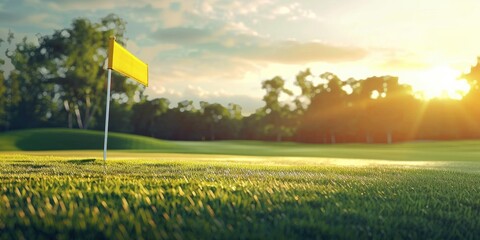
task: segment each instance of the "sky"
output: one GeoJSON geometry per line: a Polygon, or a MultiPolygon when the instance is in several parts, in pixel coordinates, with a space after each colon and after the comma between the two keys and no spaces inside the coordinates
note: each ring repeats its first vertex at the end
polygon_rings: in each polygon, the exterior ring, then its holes
{"type": "Polygon", "coordinates": [[[294,81],[297,72],[310,68],[315,75],[329,71],[345,80],[349,78],[362,79],[372,76],[389,75],[399,76],[401,82],[411,84],[417,89],[433,88],[439,86],[452,87],[444,81],[452,80],[475,64],[480,53],[480,32],[477,27],[480,20],[480,1],[476,0],[401,0],[301,0],[297,1],[275,0],[230,1],[224,0],[114,0],[0,0],[0,38],[6,38],[9,30],[21,37],[26,36],[34,42],[37,35],[48,35],[59,29],[68,28],[74,18],[87,18],[94,22],[111,13],[116,14],[127,22],[127,49],[149,64],[149,86],[146,91],[150,98],[164,97],[169,99],[174,107],[178,101],[187,100],[240,104],[247,113],[263,106],[261,82],[279,75],[285,79],[289,88],[295,90],[294,81]]]}

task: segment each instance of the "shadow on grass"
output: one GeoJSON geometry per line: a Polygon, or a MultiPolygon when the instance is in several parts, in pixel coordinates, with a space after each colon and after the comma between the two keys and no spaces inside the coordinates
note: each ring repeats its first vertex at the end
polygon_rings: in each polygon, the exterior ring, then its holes
{"type": "Polygon", "coordinates": [[[86,164],[95,163],[96,159],[75,159],[71,160],[67,160],[66,162],[68,163],[75,164],[86,164]]]}
{"type": "Polygon", "coordinates": [[[28,168],[39,169],[50,167],[50,165],[44,164],[33,164],[25,163],[27,164],[23,163],[12,163],[11,166],[16,167],[28,168]]]}

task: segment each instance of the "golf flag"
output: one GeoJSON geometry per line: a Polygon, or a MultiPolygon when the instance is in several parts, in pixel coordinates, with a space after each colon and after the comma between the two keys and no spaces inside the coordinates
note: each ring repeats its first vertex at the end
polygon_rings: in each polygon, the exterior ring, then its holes
{"type": "Polygon", "coordinates": [[[111,37],[109,42],[108,63],[108,68],[116,71],[124,75],[133,79],[146,86],[148,86],[148,65],[136,57],[116,42],[114,37],[111,37]]]}
{"type": "Polygon", "coordinates": [[[108,128],[109,118],[110,99],[111,79],[111,71],[114,70],[120,73],[137,81],[146,86],[148,86],[148,65],[140,60],[128,51],[115,41],[115,37],[111,37],[109,41],[108,58],[108,66],[107,89],[107,100],[106,107],[105,124],[104,145],[104,149],[103,158],[106,163],[107,153],[108,128]]]}

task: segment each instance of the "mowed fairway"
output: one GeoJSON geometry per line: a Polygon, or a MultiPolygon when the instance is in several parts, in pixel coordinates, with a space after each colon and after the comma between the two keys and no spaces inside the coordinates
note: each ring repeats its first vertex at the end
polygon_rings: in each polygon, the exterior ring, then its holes
{"type": "Polygon", "coordinates": [[[12,151],[0,153],[0,239],[37,238],[110,238],[227,239],[231,238],[292,239],[332,238],[336,239],[407,238],[476,239],[480,234],[480,161],[474,160],[480,150],[475,150],[476,140],[463,143],[459,142],[425,143],[387,146],[347,145],[318,147],[308,155],[298,149],[315,149],[315,145],[238,142],[202,143],[185,143],[165,142],[165,146],[178,149],[181,144],[196,146],[184,149],[188,154],[176,153],[170,150],[162,154],[162,149],[138,151],[109,151],[109,160],[104,165],[101,150],[51,151],[12,151]],[[402,148],[403,156],[415,156],[410,158],[389,157],[388,152],[398,153],[402,148]],[[355,157],[356,148],[362,153],[376,156],[367,159],[361,155],[355,157]],[[292,153],[279,157],[275,150],[292,153]],[[215,149],[223,145],[232,151],[228,154],[225,149],[215,149]],[[209,154],[198,154],[199,148],[209,154]],[[242,156],[238,149],[243,149],[246,156],[242,156]],[[453,160],[445,156],[460,156],[453,160]],[[340,156],[321,156],[335,153],[340,156]]]}

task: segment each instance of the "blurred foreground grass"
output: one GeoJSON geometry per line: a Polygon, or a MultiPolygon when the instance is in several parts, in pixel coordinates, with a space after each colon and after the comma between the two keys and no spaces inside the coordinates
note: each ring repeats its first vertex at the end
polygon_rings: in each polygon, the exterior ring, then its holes
{"type": "Polygon", "coordinates": [[[106,165],[91,152],[44,152],[36,154],[22,152],[0,155],[0,239],[57,238],[61,239],[80,238],[139,239],[143,238],[172,239],[228,239],[232,238],[291,239],[331,238],[335,239],[410,238],[473,239],[480,236],[480,180],[479,175],[477,162],[466,162],[460,167],[453,167],[460,162],[406,162],[363,160],[341,160],[335,159],[205,155],[185,154],[137,154],[112,152],[106,165]]]}

